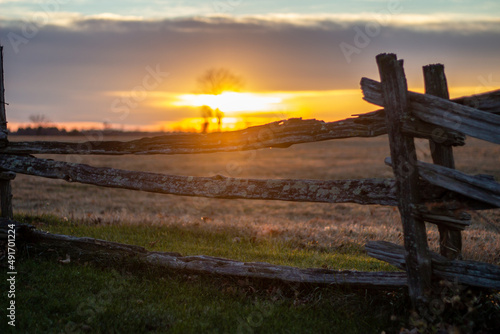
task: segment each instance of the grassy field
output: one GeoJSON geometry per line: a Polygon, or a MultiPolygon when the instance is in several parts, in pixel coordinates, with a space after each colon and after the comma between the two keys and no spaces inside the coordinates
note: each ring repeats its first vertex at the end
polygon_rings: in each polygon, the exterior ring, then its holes
{"type": "MultiPolygon", "coordinates": [[[[62,265],[58,256],[40,258],[34,254],[19,260],[17,287],[17,332],[22,333],[312,333],[376,333],[401,326],[405,321],[404,295],[391,292],[371,292],[334,288],[322,288],[210,276],[190,275],[149,269],[132,264],[112,267],[104,264],[94,265],[76,262],[62,265]]],[[[116,227],[99,227],[62,221],[55,217],[19,217],[19,220],[39,225],[43,223],[48,229],[102,237],[113,235],[113,240],[137,242],[151,249],[168,249],[173,246],[182,252],[205,251],[226,256],[304,266],[315,266],[332,262],[343,268],[359,268],[365,270],[386,270],[390,268],[357,252],[349,254],[331,254],[312,249],[298,249],[292,244],[273,239],[233,243],[226,233],[202,233],[198,230],[184,230],[171,227],[146,229],[138,226],[116,227]],[[167,247],[151,246],[148,240],[156,240],[160,234],[167,247]]],[[[4,321],[0,326],[2,333],[10,332],[4,321]]],[[[3,280],[0,285],[3,291],[8,287],[3,280]]]]}
{"type": "MultiPolygon", "coordinates": [[[[243,261],[259,261],[303,267],[325,267],[333,269],[395,270],[389,266],[364,255],[363,246],[369,240],[384,240],[402,244],[402,231],[398,211],[391,207],[269,201],[228,200],[182,197],[97,187],[18,175],[13,184],[15,217],[50,232],[92,237],[144,246],[150,250],[172,251],[188,255],[206,255],[226,257],[243,261]]],[[[58,263],[59,258],[41,260],[33,256],[20,262],[19,298],[25,306],[19,310],[19,323],[24,332],[119,332],[228,333],[365,333],[396,332],[409,321],[404,298],[399,294],[384,292],[349,291],[330,288],[294,287],[224,279],[151,272],[144,268],[104,268],[74,263],[64,266],[58,263]],[[99,302],[99,294],[105,294],[104,302],[99,302]],[[36,310],[27,305],[44,305],[36,310]]],[[[204,176],[219,174],[234,177],[273,178],[343,179],[393,176],[390,169],[382,161],[389,153],[386,136],[373,139],[351,139],[299,145],[286,149],[269,149],[247,152],[166,156],[42,156],[52,159],[125,169],[184,175],[204,176]]],[[[464,258],[500,264],[500,210],[490,210],[472,214],[472,225],[464,233],[464,258]]],[[[458,169],[473,174],[491,174],[500,180],[499,147],[471,139],[467,146],[455,149],[458,169]]],[[[429,161],[429,151],[425,142],[417,142],[419,159],[429,161]]],[[[429,226],[429,244],[437,251],[437,228],[429,226]]],[[[498,296],[489,296],[488,303],[498,308],[498,296]]]]}
{"type": "MultiPolygon", "coordinates": [[[[234,237],[271,237],[326,249],[332,252],[345,247],[360,247],[370,240],[384,240],[402,244],[402,232],[399,214],[395,208],[378,206],[363,206],[351,204],[298,203],[290,202],[247,200],[228,200],[173,196],[117,189],[111,189],[19,175],[13,183],[14,203],[14,212],[36,215],[51,214],[70,220],[86,220],[108,225],[138,225],[171,226],[188,229],[195,227],[208,231],[234,231],[234,237]]],[[[287,149],[268,149],[244,152],[190,155],[156,156],[44,156],[56,160],[75,161],[99,166],[182,175],[207,176],[219,174],[233,177],[258,178],[352,179],[377,177],[381,178],[392,177],[392,170],[382,162],[390,154],[386,136],[376,138],[339,140],[310,144],[295,145],[287,149]]],[[[500,210],[472,212],[472,224],[464,233],[464,258],[500,264],[500,210]]],[[[500,146],[470,139],[465,147],[456,148],[455,152],[457,168],[470,174],[491,174],[500,180],[500,146]]],[[[418,141],[417,146],[420,159],[429,161],[430,157],[428,146],[424,141],[418,141]]],[[[429,225],[429,244],[437,251],[437,228],[429,225]]],[[[11,140],[23,140],[15,137],[11,140]]]]}

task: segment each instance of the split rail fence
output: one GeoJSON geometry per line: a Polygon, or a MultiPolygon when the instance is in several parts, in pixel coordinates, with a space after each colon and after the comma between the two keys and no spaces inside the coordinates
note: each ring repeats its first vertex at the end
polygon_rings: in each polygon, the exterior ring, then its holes
{"type": "Polygon", "coordinates": [[[384,109],[336,122],[325,122],[314,120],[291,119],[227,133],[194,134],[174,134],[123,142],[116,141],[73,143],[41,141],[35,142],[8,142],[7,135],[2,67],[0,85],[0,163],[1,213],[5,224],[13,219],[10,183],[17,173],[101,186],[177,195],[232,199],[255,199],[336,203],[398,206],[404,230],[404,247],[385,242],[370,242],[365,246],[369,255],[401,268],[406,272],[368,272],[303,269],[259,263],[246,263],[205,256],[184,257],[175,253],[148,252],[143,248],[91,239],[49,234],[18,225],[19,237],[31,240],[35,244],[49,244],[53,247],[66,247],[67,251],[77,248],[80,257],[84,248],[137,256],[149,263],[176,269],[219,274],[277,279],[286,281],[337,284],[365,287],[387,287],[408,286],[413,304],[423,301],[433,280],[446,279],[477,287],[500,290],[500,267],[491,264],[461,260],[461,233],[470,223],[470,215],[464,210],[480,210],[500,207],[500,185],[491,176],[466,174],[454,169],[453,146],[465,145],[465,135],[500,144],[500,91],[449,100],[443,64],[423,66],[426,95],[408,91],[402,62],[393,54],[381,54],[376,57],[381,81],[362,78],[361,85],[365,100],[384,109]],[[374,137],[388,133],[391,156],[385,162],[393,167],[395,179],[316,180],[275,179],[271,180],[229,178],[221,176],[207,177],[178,176],[107,168],[36,158],[32,154],[103,154],[108,155],[141,154],[187,154],[221,152],[267,148],[285,148],[295,144],[351,137],[374,137]],[[428,248],[425,222],[437,224],[440,232],[440,255],[432,252],[428,248]],[[434,165],[417,160],[414,138],[429,139],[434,165]]]}

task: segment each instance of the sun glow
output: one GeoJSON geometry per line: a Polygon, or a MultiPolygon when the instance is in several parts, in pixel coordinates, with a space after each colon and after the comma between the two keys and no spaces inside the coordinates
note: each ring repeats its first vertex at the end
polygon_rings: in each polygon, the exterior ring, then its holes
{"type": "Polygon", "coordinates": [[[259,125],[294,117],[313,118],[329,121],[350,117],[354,113],[360,113],[373,111],[373,106],[362,100],[362,92],[358,89],[349,89],[347,90],[308,91],[272,91],[236,93],[228,91],[220,95],[198,94],[180,94],[175,92],[159,91],[148,92],[149,101],[146,105],[154,110],[156,115],[163,115],[168,114],[177,115],[177,120],[166,123],[162,121],[163,126],[178,131],[200,131],[208,121],[208,131],[223,131],[243,129],[250,126],[259,125]],[[219,108],[222,113],[221,125],[215,113],[211,115],[203,113],[201,107],[207,105],[213,109],[219,108]]]}
{"type": "Polygon", "coordinates": [[[282,97],[277,97],[263,96],[258,94],[250,93],[225,92],[219,95],[199,94],[185,94],[178,97],[179,100],[173,103],[174,105],[179,106],[200,107],[206,105],[213,109],[218,109],[225,113],[231,113],[255,111],[266,111],[273,110],[276,106],[278,104],[282,102],[282,97]]]}

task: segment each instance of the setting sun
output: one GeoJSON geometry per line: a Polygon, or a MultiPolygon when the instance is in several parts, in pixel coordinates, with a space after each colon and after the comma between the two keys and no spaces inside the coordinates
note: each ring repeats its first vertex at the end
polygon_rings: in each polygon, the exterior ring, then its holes
{"type": "Polygon", "coordinates": [[[274,97],[264,96],[252,93],[224,92],[218,95],[202,94],[186,94],[178,96],[179,100],[173,103],[174,105],[179,106],[200,107],[206,105],[213,109],[219,109],[225,113],[230,113],[254,111],[266,111],[273,110],[276,106],[278,104],[282,102],[282,98],[278,97],[274,97]]]}

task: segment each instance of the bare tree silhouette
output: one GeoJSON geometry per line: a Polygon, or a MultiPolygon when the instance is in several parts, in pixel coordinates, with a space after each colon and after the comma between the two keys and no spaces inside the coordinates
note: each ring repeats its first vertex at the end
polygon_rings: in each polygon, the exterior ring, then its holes
{"type": "Polygon", "coordinates": [[[43,128],[47,127],[52,123],[48,117],[46,115],[42,114],[35,114],[29,116],[29,120],[33,123],[33,128],[36,129],[36,135],[41,135],[43,128]]]}
{"type": "MultiPolygon", "coordinates": [[[[241,77],[234,74],[226,68],[211,68],[197,79],[199,93],[203,94],[218,95],[222,94],[223,92],[230,91],[236,92],[241,90],[243,86],[243,81],[241,77]]],[[[209,121],[209,117],[216,117],[218,121],[218,129],[220,132],[222,124],[223,113],[218,107],[214,110],[207,106],[202,106],[201,112],[204,119],[203,132],[208,131],[209,121]],[[211,114],[208,114],[208,110],[210,110],[211,114]]]]}
{"type": "Polygon", "coordinates": [[[36,128],[45,127],[49,125],[50,125],[51,121],[46,115],[42,114],[34,114],[36,115],[31,115],[29,116],[29,120],[32,122],[34,127],[36,128]]]}

